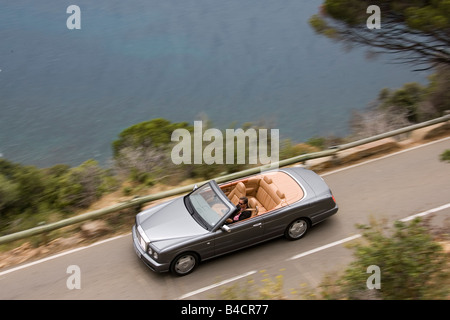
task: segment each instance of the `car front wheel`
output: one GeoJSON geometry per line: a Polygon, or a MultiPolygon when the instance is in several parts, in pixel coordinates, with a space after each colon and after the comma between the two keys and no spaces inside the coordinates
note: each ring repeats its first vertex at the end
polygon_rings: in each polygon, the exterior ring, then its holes
{"type": "Polygon", "coordinates": [[[195,253],[184,253],[175,258],[171,266],[171,271],[175,274],[179,276],[183,276],[188,274],[192,272],[198,264],[198,259],[195,253]]]}
{"type": "Polygon", "coordinates": [[[287,239],[292,240],[297,240],[303,237],[306,233],[309,228],[309,223],[306,219],[302,218],[300,218],[290,223],[285,232],[285,235],[287,239]]]}

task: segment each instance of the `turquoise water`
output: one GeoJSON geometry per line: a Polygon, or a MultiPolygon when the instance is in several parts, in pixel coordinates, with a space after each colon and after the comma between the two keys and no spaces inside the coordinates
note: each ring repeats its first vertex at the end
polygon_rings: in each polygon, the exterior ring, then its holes
{"type": "Polygon", "coordinates": [[[417,81],[425,83],[427,74],[412,72],[410,66],[392,64],[389,56],[367,61],[361,47],[348,52],[341,45],[315,34],[308,24],[309,17],[317,12],[322,1],[264,0],[132,0],[122,1],[100,0],[42,1],[18,1],[8,3],[0,2],[0,154],[9,160],[44,167],[59,163],[78,165],[91,157],[106,165],[111,157],[111,144],[122,130],[135,123],[159,117],[192,123],[206,114],[216,127],[222,129],[233,123],[264,121],[279,129],[281,137],[300,142],[317,135],[346,135],[351,110],[364,108],[377,97],[379,90],[385,87],[397,88],[408,82],[417,81]],[[77,4],[81,10],[81,30],[67,30],[67,6],[77,4]]]}

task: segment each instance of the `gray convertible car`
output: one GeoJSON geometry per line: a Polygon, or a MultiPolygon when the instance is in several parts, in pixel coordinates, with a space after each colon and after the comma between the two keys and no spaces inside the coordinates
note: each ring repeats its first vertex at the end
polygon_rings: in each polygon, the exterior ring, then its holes
{"type": "Polygon", "coordinates": [[[302,238],[310,227],[337,213],[338,207],[330,189],[321,177],[314,172],[300,167],[292,167],[259,174],[218,185],[213,179],[188,194],[152,207],[137,214],[135,224],[132,229],[132,235],[135,251],[142,261],[151,269],[158,272],[170,271],[180,276],[191,273],[200,262],[271,239],[284,235],[288,240],[296,240],[302,238]],[[228,219],[236,213],[238,201],[243,197],[247,197],[251,215],[246,219],[232,223],[228,219]]]}

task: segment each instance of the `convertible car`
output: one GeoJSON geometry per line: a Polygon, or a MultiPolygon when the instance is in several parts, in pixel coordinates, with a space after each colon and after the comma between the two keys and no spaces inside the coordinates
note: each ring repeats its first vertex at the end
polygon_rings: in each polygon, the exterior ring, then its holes
{"type": "Polygon", "coordinates": [[[188,194],[149,208],[137,214],[132,231],[133,244],[138,257],[151,269],[158,272],[170,271],[179,276],[185,275],[193,271],[200,262],[271,239],[284,235],[288,240],[296,240],[302,238],[310,227],[337,213],[338,207],[330,189],[321,177],[314,172],[300,167],[294,167],[262,173],[218,185],[213,179],[188,194]],[[235,213],[240,197],[247,197],[251,214],[249,218],[229,224],[226,220],[235,213]]]}

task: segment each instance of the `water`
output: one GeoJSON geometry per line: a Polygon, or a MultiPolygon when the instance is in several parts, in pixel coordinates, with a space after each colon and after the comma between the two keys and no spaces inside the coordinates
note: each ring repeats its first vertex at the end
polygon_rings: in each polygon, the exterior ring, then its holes
{"type": "Polygon", "coordinates": [[[390,64],[389,56],[367,61],[363,49],[344,51],[342,45],[315,34],[308,24],[309,17],[317,12],[322,0],[297,1],[289,0],[127,0],[13,1],[0,0],[0,154],[9,160],[44,167],[60,163],[78,165],[91,157],[105,165],[111,157],[111,144],[122,130],[136,123],[158,117],[192,123],[203,115],[212,120],[215,127],[223,129],[233,122],[238,126],[246,122],[265,120],[280,129],[281,136],[299,143],[313,136],[348,134],[348,122],[351,110],[365,108],[383,87],[398,88],[408,81],[426,83],[426,73],[411,72],[411,66],[390,64]],[[81,30],[67,30],[67,6],[77,4],[81,10],[81,30]]]}

